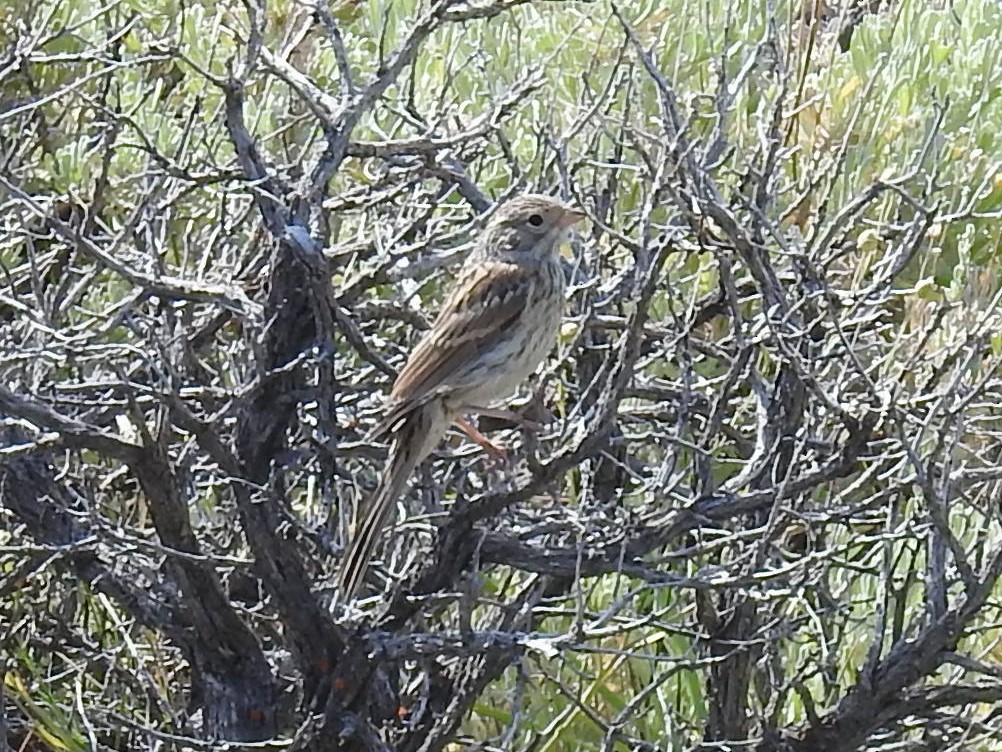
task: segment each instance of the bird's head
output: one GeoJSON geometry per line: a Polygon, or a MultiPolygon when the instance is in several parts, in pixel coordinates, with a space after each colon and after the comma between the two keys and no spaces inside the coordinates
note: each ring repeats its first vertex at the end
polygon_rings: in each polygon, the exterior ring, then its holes
{"type": "Polygon", "coordinates": [[[499,208],[490,219],[481,238],[481,253],[489,257],[498,256],[516,262],[520,260],[542,260],[557,253],[559,245],[572,225],[584,218],[584,213],[552,197],[536,194],[525,194],[512,199],[499,208]]]}

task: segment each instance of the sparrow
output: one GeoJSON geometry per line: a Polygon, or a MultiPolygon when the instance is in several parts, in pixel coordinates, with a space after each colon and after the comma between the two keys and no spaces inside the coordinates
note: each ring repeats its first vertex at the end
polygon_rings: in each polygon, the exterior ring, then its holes
{"type": "Polygon", "coordinates": [[[493,214],[460,271],[432,327],[417,344],[398,376],[386,402],[384,416],[370,435],[372,439],[391,438],[388,459],[375,492],[363,508],[340,567],[339,588],[342,601],[353,598],[362,583],[379,538],[397,498],[404,492],[415,468],[433,451],[453,423],[472,439],[493,453],[501,453],[463,417],[472,413],[522,421],[512,412],[490,408],[492,404],[512,394],[546,357],[555,344],[563,313],[565,280],[558,249],[573,225],[584,217],[584,213],[552,197],[530,193],[511,199],[493,214]]]}

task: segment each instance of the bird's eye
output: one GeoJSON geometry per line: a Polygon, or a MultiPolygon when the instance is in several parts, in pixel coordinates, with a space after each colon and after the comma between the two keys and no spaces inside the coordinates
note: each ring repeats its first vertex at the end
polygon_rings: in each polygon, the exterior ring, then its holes
{"type": "Polygon", "coordinates": [[[544,221],[544,219],[541,214],[535,213],[528,217],[529,224],[535,227],[538,227],[542,225],[544,221]]]}

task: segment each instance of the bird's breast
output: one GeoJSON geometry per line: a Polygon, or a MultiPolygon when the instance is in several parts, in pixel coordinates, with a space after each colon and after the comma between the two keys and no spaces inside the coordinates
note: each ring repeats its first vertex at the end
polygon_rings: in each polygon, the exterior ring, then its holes
{"type": "Polygon", "coordinates": [[[510,396],[518,387],[540,364],[555,345],[564,307],[564,290],[563,271],[555,262],[550,269],[541,269],[532,290],[519,314],[508,323],[506,333],[489,350],[481,353],[485,379],[464,398],[467,403],[483,405],[510,396]]]}

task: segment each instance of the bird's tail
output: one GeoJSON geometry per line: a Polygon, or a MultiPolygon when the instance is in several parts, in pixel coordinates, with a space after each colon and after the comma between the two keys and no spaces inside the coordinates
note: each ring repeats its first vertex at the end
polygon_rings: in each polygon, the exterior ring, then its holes
{"type": "Polygon", "coordinates": [[[404,491],[415,468],[435,447],[447,428],[449,423],[440,404],[432,403],[420,407],[404,418],[395,432],[387,464],[374,495],[363,511],[360,524],[356,525],[352,539],[342,559],[339,577],[340,600],[346,603],[353,598],[363,582],[380,536],[394,507],[395,502],[404,491]]]}

